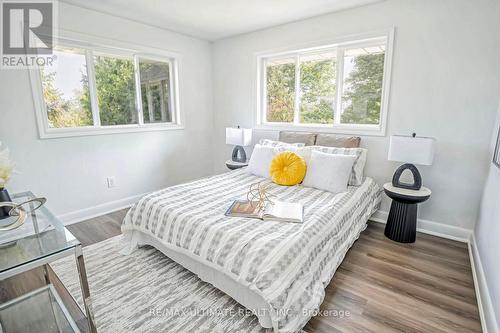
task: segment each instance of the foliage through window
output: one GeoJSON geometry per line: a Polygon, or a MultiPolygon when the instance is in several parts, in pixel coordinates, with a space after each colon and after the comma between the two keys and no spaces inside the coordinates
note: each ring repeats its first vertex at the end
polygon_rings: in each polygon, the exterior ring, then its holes
{"type": "Polygon", "coordinates": [[[261,101],[262,123],[267,124],[278,123],[283,124],[313,126],[351,126],[369,126],[380,128],[382,120],[384,91],[383,93],[387,38],[382,37],[360,42],[351,42],[305,50],[286,52],[276,56],[264,56],[261,61],[263,80],[261,85],[263,92],[264,101],[261,101]]]}
{"type": "Polygon", "coordinates": [[[267,108],[269,118],[276,122],[292,122],[294,117],[295,76],[295,59],[292,58],[288,59],[287,58],[276,61],[269,61],[267,65],[267,108]]]}
{"type": "Polygon", "coordinates": [[[120,128],[124,126],[135,126],[139,127],[150,124],[175,124],[173,96],[172,68],[173,60],[154,60],[141,56],[107,53],[95,52],[89,49],[68,47],[59,47],[54,51],[55,57],[54,66],[41,67],[39,73],[43,103],[41,107],[45,111],[42,115],[48,131],[68,130],[72,129],[93,130],[108,128],[120,128]]]}
{"type": "Polygon", "coordinates": [[[380,46],[351,49],[346,49],[344,53],[344,80],[342,96],[342,100],[341,123],[356,124],[379,124],[383,81],[385,46],[380,44],[380,46]]]}
{"type": "Polygon", "coordinates": [[[42,67],[41,70],[42,86],[47,110],[48,124],[50,128],[78,127],[89,126],[93,126],[93,119],[91,109],[89,102],[89,89],[87,77],[88,77],[86,66],[85,51],[78,49],[56,49],[54,53],[58,60],[58,68],[42,67]]]}
{"type": "Polygon", "coordinates": [[[329,124],[333,123],[335,106],[334,108],[336,89],[336,54],[331,52],[308,55],[299,58],[300,62],[300,122],[310,124],[329,124]]]}
{"type": "Polygon", "coordinates": [[[135,106],[135,95],[134,68],[133,59],[121,58],[103,55],[93,56],[96,86],[97,98],[101,125],[106,126],[133,124],[138,122],[135,106]]]}

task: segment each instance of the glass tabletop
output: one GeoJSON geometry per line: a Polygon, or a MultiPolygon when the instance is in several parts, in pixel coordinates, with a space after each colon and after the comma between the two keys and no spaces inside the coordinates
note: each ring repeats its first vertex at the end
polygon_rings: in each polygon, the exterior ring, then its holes
{"type": "MultiPolygon", "coordinates": [[[[0,231],[0,273],[2,273],[31,262],[74,247],[81,244],[64,226],[62,222],[58,219],[44,206],[28,214],[25,223],[16,229],[5,231],[0,231]]],[[[13,202],[17,203],[21,203],[36,197],[30,192],[23,192],[11,196],[13,202]]],[[[10,224],[17,217],[10,217],[0,220],[0,226],[10,224]]],[[[32,209],[37,204],[30,204],[32,209]]],[[[28,211],[31,209],[27,208],[24,210],[28,211]]]]}

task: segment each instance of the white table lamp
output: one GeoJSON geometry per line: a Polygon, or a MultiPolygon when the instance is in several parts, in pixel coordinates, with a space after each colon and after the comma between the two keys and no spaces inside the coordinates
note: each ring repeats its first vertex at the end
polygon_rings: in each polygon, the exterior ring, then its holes
{"type": "Polygon", "coordinates": [[[252,129],[239,128],[239,126],[236,128],[226,128],[226,144],[235,145],[232,154],[232,161],[237,162],[245,163],[247,159],[245,151],[242,146],[250,146],[252,139],[252,129]]]}
{"type": "Polygon", "coordinates": [[[414,190],[419,190],[422,185],[422,181],[420,173],[414,164],[423,165],[432,165],[433,161],[435,139],[430,137],[417,137],[415,133],[411,136],[406,136],[394,135],[390,137],[390,145],[388,157],[388,160],[402,162],[406,163],[399,167],[393,175],[392,184],[396,187],[414,190]],[[413,184],[404,183],[399,180],[403,172],[408,169],[413,174],[413,184]]]}

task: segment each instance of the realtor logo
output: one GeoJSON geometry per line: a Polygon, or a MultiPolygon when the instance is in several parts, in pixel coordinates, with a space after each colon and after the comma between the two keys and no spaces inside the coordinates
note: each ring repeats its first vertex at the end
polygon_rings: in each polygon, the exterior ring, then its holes
{"type": "Polygon", "coordinates": [[[54,12],[54,2],[49,0],[45,1],[20,1],[0,0],[1,5],[2,31],[2,56],[1,67],[16,68],[24,68],[28,67],[50,65],[52,62],[52,52],[54,40],[54,25],[55,19],[54,12]]]}

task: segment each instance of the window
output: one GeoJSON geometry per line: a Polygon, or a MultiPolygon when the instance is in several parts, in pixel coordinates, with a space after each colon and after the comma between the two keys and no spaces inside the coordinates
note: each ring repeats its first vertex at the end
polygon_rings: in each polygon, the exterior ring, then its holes
{"type": "Polygon", "coordinates": [[[267,72],[266,87],[267,85],[267,114],[269,121],[278,122],[283,122],[288,123],[293,122],[294,117],[295,79],[295,58],[287,58],[276,61],[269,61],[266,68],[267,72]]]}
{"type": "Polygon", "coordinates": [[[134,66],[132,58],[122,58],[106,55],[95,55],[93,58],[98,106],[101,125],[106,126],[134,124],[138,124],[138,115],[136,111],[135,102],[134,66]]]}
{"type": "Polygon", "coordinates": [[[168,63],[161,62],[139,58],[139,66],[141,85],[141,87],[143,118],[145,123],[168,122],[172,120],[170,100],[170,68],[168,63]]]}
{"type": "Polygon", "coordinates": [[[341,111],[341,117],[340,122],[350,124],[374,124],[378,125],[380,122],[380,116],[382,92],[384,67],[385,45],[378,45],[373,47],[346,49],[344,53],[343,84],[341,111]]]}
{"type": "Polygon", "coordinates": [[[49,128],[79,127],[88,126],[93,126],[93,120],[91,108],[89,102],[90,98],[89,95],[88,76],[86,66],[85,51],[78,49],[56,49],[54,53],[57,58],[58,68],[41,67],[41,78],[44,98],[46,105],[48,124],[49,128]]]}
{"type": "Polygon", "coordinates": [[[387,68],[390,68],[390,58],[387,54],[388,41],[392,39],[392,32],[388,36],[371,38],[358,41],[353,41],[301,50],[283,52],[275,55],[259,56],[259,72],[262,73],[259,83],[259,125],[270,127],[312,127],[349,133],[384,135],[386,106],[389,74],[387,68]]]}
{"type": "Polygon", "coordinates": [[[334,117],[336,86],[336,54],[331,52],[326,52],[299,57],[300,65],[299,71],[300,73],[300,113],[299,122],[309,124],[332,124],[334,117]]]}
{"type": "Polygon", "coordinates": [[[175,58],[140,56],[131,51],[83,47],[63,46],[54,50],[55,58],[53,66],[45,66],[31,72],[41,138],[96,134],[176,128],[180,128],[178,113],[174,75],[176,69],[175,58]]]}

